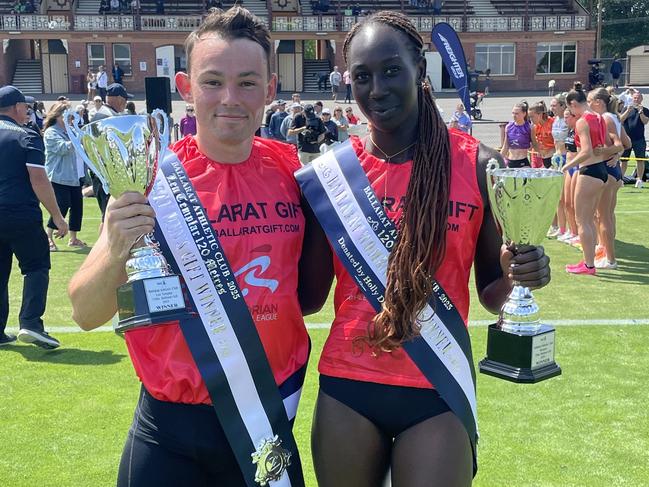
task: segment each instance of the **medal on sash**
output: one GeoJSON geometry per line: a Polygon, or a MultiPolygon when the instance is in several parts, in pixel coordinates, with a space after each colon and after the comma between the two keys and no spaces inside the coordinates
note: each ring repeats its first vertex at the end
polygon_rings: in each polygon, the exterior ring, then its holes
{"type": "MultiPolygon", "coordinates": [[[[381,310],[387,281],[387,266],[389,254],[397,239],[397,228],[386,214],[358,160],[350,141],[346,141],[296,172],[296,178],[339,259],[377,313],[381,310]]],[[[474,471],[478,433],[476,407],[475,376],[469,335],[463,320],[449,297],[437,282],[433,282],[433,293],[428,304],[419,315],[420,335],[402,344],[403,348],[461,421],[467,431],[474,453],[474,471]]]]}
{"type": "Polygon", "coordinates": [[[265,486],[270,482],[283,487],[303,487],[304,483],[299,455],[289,419],[295,416],[291,404],[296,407],[304,371],[299,371],[281,385],[281,389],[290,389],[280,394],[258,333],[223,249],[193,186],[176,154],[169,150],[162,160],[149,201],[156,213],[156,237],[166,254],[170,256],[169,263],[184,279],[191,303],[196,313],[186,319],[180,319],[180,327],[209,393],[220,423],[234,452],[248,487],[265,486]]]}

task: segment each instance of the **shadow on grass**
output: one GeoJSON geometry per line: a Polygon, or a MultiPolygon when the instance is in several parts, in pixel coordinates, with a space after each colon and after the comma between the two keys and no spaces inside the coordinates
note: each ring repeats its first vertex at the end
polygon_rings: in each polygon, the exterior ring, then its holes
{"type": "Polygon", "coordinates": [[[615,282],[624,282],[644,284],[649,284],[649,248],[645,246],[633,243],[616,240],[616,252],[618,264],[618,271],[598,273],[599,279],[615,282]]]}
{"type": "Polygon", "coordinates": [[[45,350],[32,345],[21,345],[18,344],[9,346],[3,348],[3,352],[13,352],[21,354],[26,361],[33,362],[46,362],[52,364],[79,365],[105,365],[116,364],[124,359],[126,355],[113,352],[112,350],[105,350],[99,351],[70,348],[61,348],[50,351],[45,350]]]}

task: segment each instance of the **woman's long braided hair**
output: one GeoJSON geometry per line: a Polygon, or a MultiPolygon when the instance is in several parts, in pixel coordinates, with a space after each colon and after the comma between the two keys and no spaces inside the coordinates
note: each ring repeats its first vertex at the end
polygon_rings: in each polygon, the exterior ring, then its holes
{"type": "MultiPolygon", "coordinates": [[[[378,351],[391,351],[419,334],[420,328],[416,318],[432,294],[432,277],[440,266],[445,255],[451,168],[449,138],[447,129],[434,102],[430,85],[419,79],[417,83],[418,99],[418,132],[409,184],[407,188],[405,205],[398,240],[390,255],[387,270],[387,286],[382,310],[368,326],[368,334],[366,341],[378,351]]],[[[349,48],[354,37],[364,26],[374,23],[384,24],[406,35],[409,40],[414,62],[418,63],[423,56],[423,41],[416,29],[406,16],[392,11],[379,11],[362,22],[355,24],[346,37],[343,47],[345,62],[349,66],[349,48]]]]}

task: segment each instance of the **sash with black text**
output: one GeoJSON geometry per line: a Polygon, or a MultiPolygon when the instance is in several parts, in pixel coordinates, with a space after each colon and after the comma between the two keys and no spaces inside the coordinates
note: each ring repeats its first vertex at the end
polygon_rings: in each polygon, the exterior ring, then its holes
{"type": "MultiPolygon", "coordinates": [[[[304,483],[299,455],[289,420],[295,413],[280,394],[254,322],[217,236],[192,184],[176,154],[168,150],[161,162],[149,200],[156,213],[156,237],[172,268],[182,274],[195,313],[190,317],[180,321],[180,327],[209,393],[220,423],[234,452],[248,487],[269,485],[285,487],[303,487],[304,483]]],[[[297,382],[301,384],[303,374],[297,382]]]]}
{"type": "MultiPolygon", "coordinates": [[[[296,178],[339,259],[375,310],[380,311],[384,300],[389,252],[396,243],[398,231],[395,225],[386,214],[370,183],[350,142],[338,146],[296,172],[296,178]]],[[[422,332],[415,339],[403,343],[403,348],[465,426],[474,452],[474,467],[478,434],[476,409],[475,376],[469,335],[463,320],[449,297],[437,282],[433,282],[433,295],[418,317],[422,332]]]]}

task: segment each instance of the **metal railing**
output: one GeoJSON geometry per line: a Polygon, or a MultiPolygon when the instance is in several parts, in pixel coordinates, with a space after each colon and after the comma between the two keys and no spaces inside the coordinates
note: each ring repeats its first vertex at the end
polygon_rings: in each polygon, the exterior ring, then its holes
{"type": "MultiPolygon", "coordinates": [[[[9,14],[0,16],[0,31],[188,31],[192,31],[201,24],[203,15],[66,15],[21,15],[9,14]]],[[[530,15],[529,17],[519,16],[478,17],[474,16],[408,16],[420,32],[430,32],[436,23],[446,22],[459,32],[562,31],[589,29],[589,17],[584,15],[546,15],[542,16],[530,15]]],[[[271,22],[268,17],[261,18],[273,32],[347,32],[361,18],[354,16],[328,16],[304,16],[274,17],[271,22]]]]}

